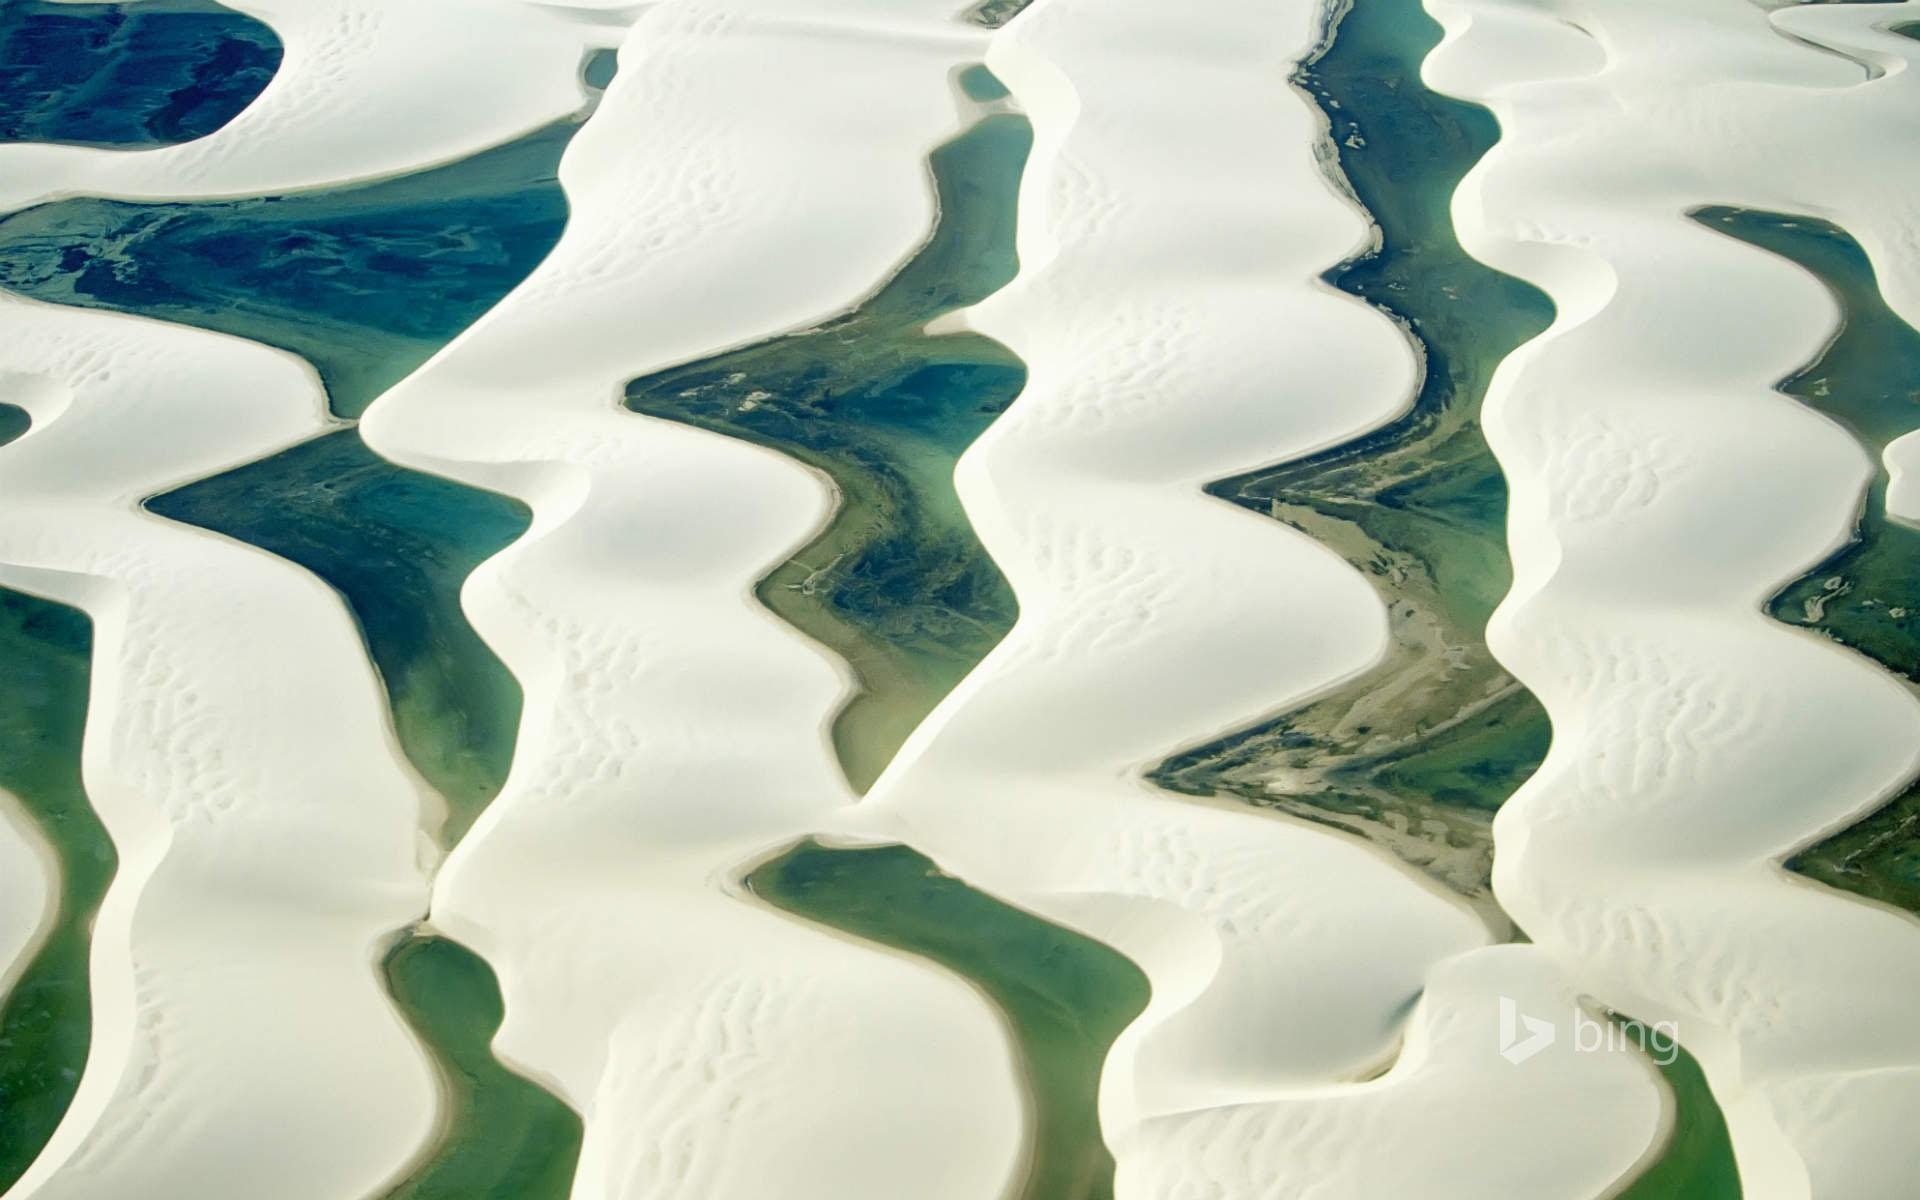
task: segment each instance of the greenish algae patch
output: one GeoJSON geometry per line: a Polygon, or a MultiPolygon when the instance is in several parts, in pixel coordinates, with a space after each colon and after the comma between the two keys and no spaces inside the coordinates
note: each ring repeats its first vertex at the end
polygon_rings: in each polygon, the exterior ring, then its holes
{"type": "Polygon", "coordinates": [[[228,201],[138,203],[83,197],[39,205],[0,220],[0,287],[44,301],[131,313],[235,335],[291,351],[316,366],[336,414],[350,419],[482,315],[550,253],[565,224],[568,205],[555,177],[560,156],[577,123],[565,122],[457,163],[371,184],[228,201]]]}
{"type": "Polygon", "coordinates": [[[1641,1022],[1617,1014],[1613,1019],[1626,1035],[1650,1051],[1673,1103],[1673,1125],[1658,1158],[1618,1195],[1618,1200],[1738,1200],[1743,1195],[1730,1134],[1722,1112],[1697,1061],[1675,1042],[1641,1022]]]}
{"type": "Polygon", "coordinates": [[[1025,1200],[1106,1200],[1113,1195],[1114,1163],[1100,1136],[1097,1112],[1098,1078],[1113,1040],[1144,1008],[1150,995],[1147,978],[1128,959],[1107,947],[977,891],[906,846],[838,850],[809,840],[751,871],[746,882],[755,895],[786,911],[862,939],[893,947],[940,964],[977,986],[1005,1016],[1018,1047],[1033,1102],[1033,1157],[1020,1196],[1025,1200]]]}
{"type": "Polygon", "coordinates": [[[1353,683],[1301,709],[1170,758],[1151,777],[1161,787],[1196,795],[1228,794],[1368,836],[1463,894],[1484,899],[1489,890],[1491,815],[1542,761],[1551,734],[1544,709],[1493,658],[1483,639],[1486,622],[1512,581],[1505,546],[1506,486],[1479,426],[1480,408],[1493,370],[1508,353],[1549,326],[1554,309],[1543,292],[1477,263],[1458,246],[1450,219],[1450,200],[1462,177],[1499,139],[1498,125],[1487,110],[1433,93],[1420,83],[1419,66],[1442,32],[1414,0],[1358,0],[1295,80],[1321,105],[1343,179],[1378,226],[1378,246],[1328,272],[1327,281],[1394,317],[1423,352],[1424,372],[1411,410],[1380,429],[1311,456],[1216,483],[1208,491],[1301,529],[1371,577],[1389,610],[1391,643],[1386,660],[1353,683]]]}
{"type": "Polygon", "coordinates": [[[207,135],[228,123],[259,95],[280,67],[284,47],[266,24],[206,0],[147,0],[139,4],[73,4],[31,0],[0,0],[0,141],[37,141],[124,147],[176,144],[207,135]]]}
{"type": "Polygon", "coordinates": [[[346,429],[148,500],[148,508],[162,516],[223,533],[300,564],[338,589],[357,618],[390,694],[397,733],[415,765],[449,805],[440,841],[453,846],[499,790],[510,766],[521,709],[519,686],[472,629],[459,606],[460,587],[478,565],[519,537],[529,525],[530,512],[517,501],[418,472],[398,469],[369,450],[354,430],[346,429]]]}
{"type": "Polygon", "coordinates": [[[510,1197],[514,1200],[564,1200],[570,1193],[583,1136],[583,1122],[571,1108],[538,1085],[505,1067],[489,1049],[505,1013],[496,977],[483,960],[450,938],[417,934],[399,941],[383,960],[388,989],[421,1039],[435,1048],[448,1110],[444,1118],[457,1135],[440,1141],[431,1156],[388,1193],[384,1200],[477,1200],[481,1197],[510,1197]]]}
{"type": "Polygon", "coordinates": [[[16,440],[27,432],[31,425],[31,416],[26,410],[15,405],[0,402],[0,446],[4,446],[16,440]]]}
{"type": "MultiPolygon", "coordinates": [[[[1909,681],[1920,685],[1920,530],[1888,517],[1885,500],[1889,481],[1882,457],[1887,444],[1920,425],[1920,334],[1885,305],[1870,261],[1853,238],[1832,223],[1809,217],[1714,206],[1692,214],[1702,224],[1797,263],[1824,283],[1843,310],[1841,330],[1812,363],[1780,383],[1779,390],[1832,418],[1854,435],[1878,465],[1849,542],[1768,601],[1767,610],[1776,619],[1820,633],[1869,657],[1909,681]]],[[[1920,783],[1916,783],[1872,815],[1792,857],[1787,867],[1812,879],[1920,914],[1920,783]]]]}
{"type": "Polygon", "coordinates": [[[835,720],[833,740],[851,782],[864,791],[923,717],[1010,629],[1017,611],[1011,590],[976,538],[954,491],[952,476],[958,457],[1024,387],[1025,367],[1001,345],[971,333],[927,335],[926,322],[982,299],[1010,281],[1017,269],[1013,240],[1016,190],[1031,142],[1031,128],[1021,116],[988,115],[930,157],[941,213],[931,239],[881,290],[854,310],[821,325],[637,380],[626,389],[628,408],[765,445],[815,467],[835,481],[841,500],[829,528],[760,583],[756,594],[777,614],[848,660],[862,688],[835,720]]]}
{"type": "Polygon", "coordinates": [[[85,795],[81,775],[81,746],[88,701],[92,631],[90,620],[77,609],[0,588],[0,786],[17,798],[53,850],[59,867],[58,908],[46,936],[14,986],[0,1000],[0,1192],[13,1184],[39,1153],[70,1106],[89,1053],[91,1029],[89,954],[92,922],[115,871],[117,854],[85,795]]]}

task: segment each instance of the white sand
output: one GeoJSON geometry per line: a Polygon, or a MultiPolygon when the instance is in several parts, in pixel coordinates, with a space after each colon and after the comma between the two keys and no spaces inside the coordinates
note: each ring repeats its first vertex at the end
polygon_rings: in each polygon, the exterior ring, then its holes
{"type": "Polygon", "coordinates": [[[376,449],[406,462],[523,496],[536,510],[534,531],[476,573],[464,593],[468,613],[526,687],[526,715],[509,784],[442,871],[434,897],[434,923],[482,952],[499,972],[509,1014],[496,1047],[581,1109],[588,1124],[576,1198],[915,1197],[975,1200],[1006,1188],[1022,1147],[1019,1089],[1004,1031],[981,997],[946,973],[824,934],[731,894],[731,874],[775,845],[820,828],[849,797],[823,733],[847,683],[837,665],[752,600],[752,583],[809,537],[830,511],[826,488],[799,465],[745,444],[623,412],[617,401],[631,377],[831,315],[873,289],[927,234],[933,215],[924,155],[960,126],[951,70],[983,53],[984,33],[951,23],[948,0],[815,0],[809,3],[665,4],[646,13],[622,48],[622,71],[561,167],[573,214],[559,248],[523,286],[430,364],[374,405],[363,429],[376,449]]]}
{"type": "Polygon", "coordinates": [[[1548,764],[1499,816],[1496,889],[1504,905],[1587,993],[1644,1018],[1673,1018],[1703,1061],[1732,1126],[1747,1196],[1910,1196],[1907,1120],[1920,1096],[1920,1032],[1910,1018],[1920,983],[1920,930],[1911,919],[1784,876],[1776,864],[1786,853],[1869,812],[1915,767],[1920,701],[1870,661],[1761,617],[1759,603],[1843,538],[1873,464],[1849,435],[1771,388],[1818,351],[1836,319],[1831,298],[1798,268],[1685,220],[1686,208],[1714,202],[1811,213],[1836,221],[1865,245],[1897,310],[1920,316],[1915,165],[1896,152],[1920,134],[1919,75],[1891,68],[1869,81],[1872,53],[1912,59],[1920,45],[1869,28],[1915,8],[1846,6],[1765,13],[1743,0],[1511,3],[1506,0],[1437,0],[1451,39],[1427,65],[1430,81],[1495,107],[1508,134],[1456,198],[1456,218],[1473,252],[1550,290],[1562,311],[1555,329],[1504,365],[1488,407],[1488,432],[1514,484],[1513,541],[1519,580],[1493,631],[1496,652],[1548,705],[1556,731],[1548,764]]]}
{"type": "Polygon", "coordinates": [[[0,999],[4,999],[41,946],[57,915],[58,896],[55,887],[58,876],[57,858],[36,822],[16,797],[0,789],[0,999]]]}

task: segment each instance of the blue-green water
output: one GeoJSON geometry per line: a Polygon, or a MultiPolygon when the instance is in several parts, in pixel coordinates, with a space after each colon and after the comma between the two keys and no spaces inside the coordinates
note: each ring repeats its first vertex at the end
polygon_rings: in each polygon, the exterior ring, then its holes
{"type": "Polygon", "coordinates": [[[350,419],[491,307],[550,252],[566,222],[567,204],[555,177],[560,155],[578,124],[566,122],[451,165],[370,184],[247,199],[188,203],[136,203],[86,197],[39,205],[0,220],[0,287],[45,301],[133,313],[237,335],[291,351],[316,366],[336,414],[350,419]]]}
{"type": "Polygon", "coordinates": [[[1007,349],[974,333],[927,337],[926,322],[983,298],[1011,280],[1017,269],[1013,240],[1017,187],[1031,143],[1031,128],[1021,116],[986,116],[930,156],[941,215],[929,241],[885,286],[851,312],[808,330],[759,343],[633,382],[626,391],[629,408],[770,446],[827,472],[841,490],[841,505],[828,529],[760,583],[757,595],[775,612],[849,661],[863,688],[834,722],[834,741],[851,782],[864,790],[919,721],[1011,627],[1017,609],[1011,591],[977,540],[953,490],[952,473],[959,456],[1025,385],[1025,368],[1007,349]]]}
{"type": "MultiPolygon", "coordinates": [[[[1842,309],[1842,329],[1812,362],[1780,383],[1779,389],[1843,425],[1879,464],[1886,445],[1920,425],[1920,335],[1885,304],[1871,263],[1854,238],[1833,224],[1810,217],[1713,206],[1692,214],[1702,224],[1797,263],[1823,281],[1842,309]]],[[[1888,472],[1880,465],[1871,483],[1850,541],[1770,600],[1767,611],[1777,619],[1820,633],[1920,684],[1920,529],[1887,518],[1888,472]]],[[[1871,816],[1793,857],[1788,866],[1810,878],[1920,913],[1920,782],[1871,816]]]]}
{"type": "Polygon", "coordinates": [[[518,684],[469,626],[459,605],[459,589],[473,569],[525,532],[531,515],[518,501],[391,465],[368,449],[354,430],[347,429],[305,442],[279,454],[152,498],[146,507],[162,516],[222,532],[298,563],[336,587],[353,611],[389,694],[397,731],[413,762],[448,802],[441,840],[451,846],[498,792],[510,765],[522,705],[518,684]]]}
{"type": "Polygon", "coordinates": [[[88,702],[93,627],[79,610],[0,588],[0,787],[13,794],[35,821],[60,863],[59,909],[46,938],[13,988],[0,999],[0,1192],[5,1190],[28,1168],[67,1111],[89,1054],[91,1024],[88,960],[91,923],[117,866],[113,846],[90,806],[81,780],[81,742],[88,702]]]}
{"type": "Polygon", "coordinates": [[[0,446],[4,446],[16,440],[27,432],[31,425],[31,418],[26,410],[15,405],[0,402],[0,446]]]}
{"type": "Polygon", "coordinates": [[[841,850],[806,841],[754,870],[746,881],[753,892],[778,907],[842,931],[924,957],[955,971],[979,987],[1004,1015],[1014,1035],[1034,1102],[1033,1157],[1019,1196],[1024,1200],[1108,1200],[1113,1194],[1114,1162],[1101,1138],[1096,1104],[1100,1074],[1113,1039],[1142,1011],[1149,997],[1148,979],[1127,959],[1109,948],[979,892],[905,846],[841,850]]]}
{"type": "Polygon", "coordinates": [[[1489,886],[1491,813],[1538,767],[1550,737],[1545,710],[1493,660],[1483,640],[1486,621],[1512,581],[1505,546],[1506,486],[1479,428],[1480,407],[1493,369],[1511,350],[1548,327],[1554,310],[1546,295],[1467,256],[1454,237],[1448,204],[1463,175],[1498,141],[1499,127],[1487,110],[1436,94],[1421,85],[1418,66],[1442,34],[1414,0],[1358,0],[1325,50],[1302,67],[1298,80],[1327,114],[1342,173],[1381,231],[1379,247],[1326,273],[1331,284],[1393,316],[1425,348],[1426,370],[1410,412],[1372,433],[1298,460],[1217,482],[1208,491],[1305,531],[1370,576],[1390,612],[1392,644],[1384,664],[1309,706],[1168,759],[1152,776],[1161,787],[1194,794],[1229,794],[1370,836],[1463,893],[1485,897],[1489,886]]]}
{"type": "Polygon", "coordinates": [[[172,144],[199,138],[223,126],[257,97],[278,70],[284,52],[277,36],[263,23],[204,0],[148,0],[139,4],[69,4],[32,0],[0,0],[0,141],[41,141],[114,146],[172,144]]]}
{"type": "Polygon", "coordinates": [[[431,1158],[385,1194],[385,1200],[536,1200],[566,1197],[570,1192],[583,1135],[583,1121],[569,1107],[536,1084],[505,1067],[491,1052],[490,1044],[505,1015],[497,980],[485,962],[457,942],[439,936],[414,934],[398,941],[383,959],[383,971],[391,992],[420,1038],[434,1048],[448,1101],[447,1121],[455,1132],[455,1145],[431,1158]]]}

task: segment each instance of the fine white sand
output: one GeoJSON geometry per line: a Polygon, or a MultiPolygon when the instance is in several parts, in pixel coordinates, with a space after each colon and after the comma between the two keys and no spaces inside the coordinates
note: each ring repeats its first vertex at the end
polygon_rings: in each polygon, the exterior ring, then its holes
{"type": "Polygon", "coordinates": [[[58,868],[53,849],[17,798],[0,789],[0,999],[4,999],[38,949],[56,916],[58,868]]]}
{"type": "Polygon", "coordinates": [[[1920,701],[1872,662],[1762,617],[1759,603],[1843,539],[1874,464],[1841,428],[1773,391],[1774,383],[1816,355],[1837,319],[1831,298],[1797,267],[1687,221],[1686,209],[1714,202],[1814,214],[1837,222],[1867,247],[1895,309],[1920,317],[1916,166],[1898,151],[1920,136],[1920,75],[1902,68],[1920,46],[1872,28],[1915,7],[1848,5],[1767,13],[1743,0],[1515,3],[1510,0],[1435,0],[1451,36],[1426,69],[1435,85],[1495,107],[1507,135],[1457,196],[1455,217],[1472,252],[1551,291],[1562,312],[1554,329],[1504,364],[1488,407],[1487,431],[1514,485],[1512,538],[1519,580],[1494,629],[1494,650],[1548,705],[1556,737],[1546,766],[1499,816],[1496,888],[1501,902],[1586,993],[1640,1017],[1673,1019],[1701,1058],[1731,1123],[1747,1196],[1910,1196],[1909,1116],[1920,1097],[1920,1033],[1911,1016],[1920,985],[1920,928],[1908,917],[1785,876],[1776,863],[1794,849],[1873,810],[1916,766],[1920,701]]]}
{"type": "Polygon", "coordinates": [[[621,48],[621,73],[562,163],[573,216],[557,250],[524,285],[434,361],[375,404],[363,427],[371,445],[403,462],[523,496],[536,510],[533,531],[469,580],[465,608],[526,688],[526,714],[509,783],[439,875],[432,919],[496,966],[508,1011],[496,1048],[580,1108],[588,1124],[576,1198],[915,1197],[966,1200],[1002,1194],[1018,1168],[1023,1136],[1020,1091],[1005,1033],[984,1000],[951,975],[814,930],[733,894],[733,873],[783,842],[822,828],[850,798],[823,732],[847,685],[843,670],[751,598],[753,581],[810,537],[831,510],[828,489],[798,464],[745,444],[621,411],[618,398],[631,377],[830,316],[874,288],[925,238],[933,217],[925,155],[961,125],[952,70],[984,53],[985,33],[954,23],[949,0],[769,0],[765,3],[671,3],[647,11],[621,48]]]}

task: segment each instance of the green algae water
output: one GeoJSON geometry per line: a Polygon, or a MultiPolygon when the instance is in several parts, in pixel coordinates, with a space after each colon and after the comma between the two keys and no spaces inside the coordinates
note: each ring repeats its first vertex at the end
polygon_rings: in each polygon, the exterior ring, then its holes
{"type": "Polygon", "coordinates": [[[1677,1043],[1650,1042],[1649,1026],[1617,1014],[1613,1019],[1638,1045],[1672,1059],[1664,1064],[1654,1060],[1673,1104],[1673,1126],[1658,1158],[1618,1194],[1617,1200],[1739,1200],[1742,1194],[1733,1146],[1725,1120],[1697,1061],[1677,1043]]]}
{"type": "Polygon", "coordinates": [[[53,3],[46,0],[0,0],[0,141],[38,141],[122,147],[173,144],[199,138],[227,124],[267,86],[283,59],[282,43],[266,24],[204,0],[146,0],[138,5],[53,3]]]}
{"type": "Polygon", "coordinates": [[[1451,226],[1450,200],[1462,177],[1497,141],[1500,129],[1487,110],[1432,93],[1420,83],[1419,66],[1442,32],[1414,0],[1358,0],[1296,80],[1322,106],[1344,180],[1379,228],[1378,246],[1328,272],[1326,280],[1392,316],[1424,352],[1424,373],[1411,411],[1374,432],[1299,460],[1218,482],[1209,492],[1305,531],[1371,577],[1389,609],[1391,644],[1385,663],[1309,706],[1170,758],[1151,777],[1163,788],[1198,795],[1228,794],[1363,834],[1470,897],[1489,895],[1490,816],[1542,761],[1550,735],[1545,711],[1493,658],[1484,641],[1485,624],[1512,581],[1505,546],[1506,486],[1478,425],[1480,408],[1492,371],[1507,354],[1551,324],[1554,309],[1543,292],[1477,263],[1460,248],[1451,226]]]}
{"type": "Polygon", "coordinates": [[[1128,959],[1107,947],[977,891],[905,846],[838,850],[809,840],[752,871],[746,881],[753,892],[776,907],[832,928],[934,961],[972,982],[1002,1011],[1015,1037],[1034,1107],[1033,1158],[1019,1196],[1024,1200],[1106,1200],[1113,1195],[1114,1163],[1100,1136],[1096,1103],[1100,1073],[1113,1039],[1146,1007],[1149,981],[1128,959]]]}
{"type": "Polygon", "coordinates": [[[628,408],[768,446],[826,472],[840,490],[840,505],[828,529],[760,583],[756,594],[773,611],[850,662],[862,688],[835,720],[832,739],[854,787],[865,790],[920,720],[1010,629],[1017,611],[1010,588],[980,545],[953,489],[952,474],[960,453],[1008,406],[1026,382],[1023,364],[1000,344],[971,333],[928,336],[928,321],[984,298],[1011,280],[1017,269],[1013,241],[1016,192],[1033,135],[1024,117],[988,115],[930,157],[941,214],[930,240],[870,300],[825,324],[636,380],[627,389],[628,408]]]}
{"type": "Polygon", "coordinates": [[[449,1110],[445,1119],[460,1135],[443,1141],[429,1158],[386,1194],[386,1200],[478,1200],[481,1196],[533,1200],[565,1197],[570,1191],[583,1136],[583,1123],[571,1108],[533,1082],[508,1069],[491,1053],[490,1044],[505,1015],[497,980],[484,961],[450,938],[417,934],[400,940],[384,958],[383,969],[391,993],[420,1038],[435,1048],[449,1110]],[[463,998],[458,1006],[447,1003],[449,995],[463,998]]]}
{"type": "Polygon", "coordinates": [[[81,779],[81,745],[88,700],[93,627],[84,612],[16,591],[0,589],[0,787],[14,795],[53,849],[58,865],[57,911],[45,937],[12,988],[0,997],[0,1192],[15,1183],[42,1149],[71,1104],[89,1053],[91,1026],[89,959],[91,923],[117,866],[112,842],[90,807],[81,779]]]}
{"type": "Polygon", "coordinates": [[[473,631],[459,606],[459,591],[470,572],[525,532],[531,515],[520,502],[392,465],[369,450],[350,428],[316,438],[278,454],[150,499],[148,509],[171,519],[223,532],[299,564],[332,584],[351,607],[390,695],[397,734],[421,773],[445,798],[448,810],[439,838],[453,845],[497,792],[510,765],[521,707],[519,686],[473,631]]]}
{"type": "MultiPolygon", "coordinates": [[[[1920,425],[1920,334],[1886,306],[1869,259],[1853,238],[1832,223],[1809,217],[1712,206],[1691,214],[1704,225],[1795,262],[1822,281],[1842,308],[1841,330],[1811,363],[1779,384],[1779,390],[1835,420],[1853,434],[1878,465],[1850,540],[1811,571],[1787,585],[1766,606],[1771,617],[1820,633],[1866,656],[1911,682],[1920,685],[1920,530],[1888,517],[1885,503],[1889,479],[1881,456],[1889,443],[1920,425]]],[[[1916,783],[1874,814],[1794,856],[1786,865],[1807,877],[1920,914],[1920,783],[1916,783]]]]}

